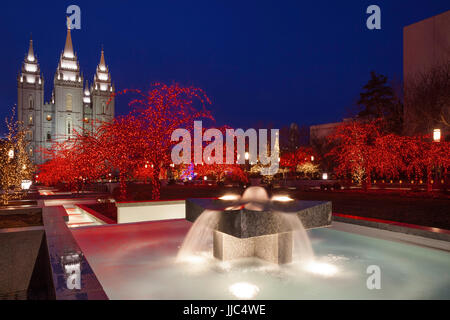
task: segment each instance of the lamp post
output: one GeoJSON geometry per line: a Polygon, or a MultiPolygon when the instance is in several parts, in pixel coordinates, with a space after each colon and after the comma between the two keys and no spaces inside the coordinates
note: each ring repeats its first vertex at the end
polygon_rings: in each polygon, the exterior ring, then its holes
{"type": "MultiPolygon", "coordinates": [[[[433,130],[433,141],[437,143],[440,142],[441,142],[441,129],[437,128],[433,130]]],[[[444,184],[447,177],[447,168],[448,167],[444,166],[444,184]]],[[[432,187],[428,181],[429,186],[428,189],[428,191],[431,191],[432,189],[432,187]]],[[[437,179],[437,176],[436,177],[437,179]]]]}

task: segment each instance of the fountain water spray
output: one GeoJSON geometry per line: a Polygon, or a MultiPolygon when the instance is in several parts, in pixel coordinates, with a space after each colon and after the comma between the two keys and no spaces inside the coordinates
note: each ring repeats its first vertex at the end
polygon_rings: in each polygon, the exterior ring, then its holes
{"type": "Polygon", "coordinates": [[[289,198],[285,196],[269,198],[265,189],[261,187],[250,187],[243,193],[242,197],[224,197],[219,201],[217,210],[205,210],[198,216],[185,239],[178,253],[177,261],[197,261],[203,257],[213,254],[217,258],[221,260],[231,260],[237,258],[255,256],[264,260],[280,264],[292,262],[292,259],[309,262],[314,260],[314,254],[307,234],[302,222],[295,212],[283,211],[283,207],[289,198]],[[283,204],[279,205],[280,198],[283,204]]]}

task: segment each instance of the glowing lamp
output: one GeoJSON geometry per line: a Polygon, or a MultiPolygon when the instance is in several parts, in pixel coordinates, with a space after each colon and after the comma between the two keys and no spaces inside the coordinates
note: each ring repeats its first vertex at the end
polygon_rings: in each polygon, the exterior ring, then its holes
{"type": "Polygon", "coordinates": [[[249,158],[249,153],[247,152],[245,152],[245,160],[248,160],[249,158]]]}
{"type": "Polygon", "coordinates": [[[323,173],[322,175],[322,179],[325,180],[329,179],[328,178],[328,174],[327,173],[323,173]]]}
{"type": "Polygon", "coordinates": [[[207,176],[204,176],[204,181],[208,180],[207,179],[207,176]]]}
{"type": "Polygon", "coordinates": [[[311,156],[311,161],[314,161],[314,156],[311,156]]]}
{"type": "Polygon", "coordinates": [[[9,159],[13,159],[14,157],[14,151],[15,150],[11,149],[8,151],[8,155],[9,159]]]}
{"type": "Polygon", "coordinates": [[[31,180],[22,180],[21,184],[21,188],[24,190],[28,190],[30,187],[32,183],[31,180]]]}
{"type": "Polygon", "coordinates": [[[434,129],[433,132],[433,141],[436,142],[440,142],[441,136],[441,130],[439,129],[434,129]]]}

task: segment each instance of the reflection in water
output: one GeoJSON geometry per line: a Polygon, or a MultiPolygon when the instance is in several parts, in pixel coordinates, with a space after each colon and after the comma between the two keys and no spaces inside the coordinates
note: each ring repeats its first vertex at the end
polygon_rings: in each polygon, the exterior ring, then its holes
{"type": "Polygon", "coordinates": [[[82,253],[78,252],[69,252],[61,256],[61,263],[66,275],[66,284],[67,288],[71,290],[76,289],[81,289],[81,269],[82,253]]]}

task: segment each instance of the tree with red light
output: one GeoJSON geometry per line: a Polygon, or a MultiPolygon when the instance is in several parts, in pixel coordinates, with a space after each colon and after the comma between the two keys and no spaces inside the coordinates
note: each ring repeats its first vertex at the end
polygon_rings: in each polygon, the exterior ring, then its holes
{"type": "MultiPolygon", "coordinates": [[[[104,135],[111,138],[117,146],[106,143],[109,147],[107,153],[112,166],[119,169],[120,174],[126,175],[145,165],[152,166],[151,174],[152,194],[152,199],[159,199],[161,186],[159,179],[161,168],[167,168],[171,163],[171,147],[176,143],[171,140],[171,135],[174,130],[180,128],[192,130],[194,121],[200,119],[213,119],[211,113],[206,109],[206,105],[211,103],[209,99],[201,89],[190,87],[183,87],[177,84],[169,85],[155,83],[149,91],[131,90],[139,96],[128,104],[134,109],[129,115],[119,118],[111,123],[104,125],[104,135]]],[[[120,95],[132,91],[125,90],[114,95],[120,95]]],[[[122,176],[122,182],[126,176],[122,176]]]]}
{"type": "Polygon", "coordinates": [[[335,131],[328,139],[335,145],[326,156],[333,158],[337,164],[335,171],[338,175],[345,176],[350,176],[359,183],[365,180],[367,189],[371,186],[371,175],[376,166],[377,159],[376,156],[377,152],[375,144],[376,139],[380,137],[380,134],[377,121],[348,121],[337,127],[335,131]]]}

